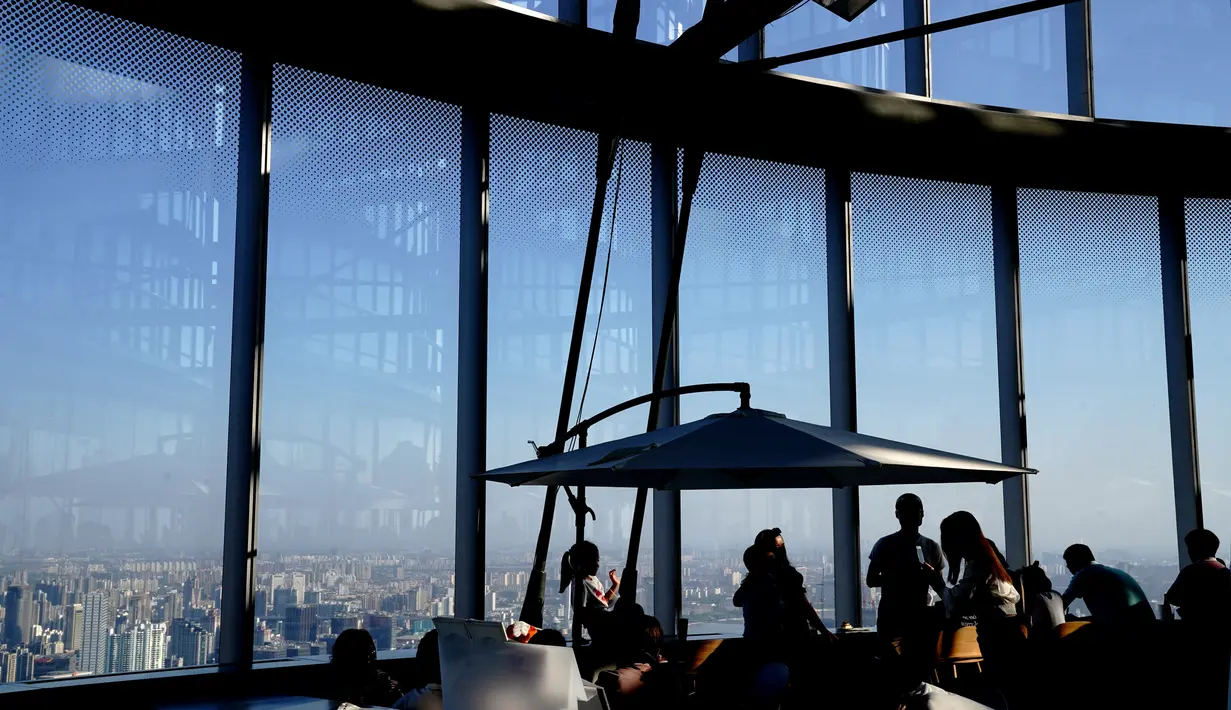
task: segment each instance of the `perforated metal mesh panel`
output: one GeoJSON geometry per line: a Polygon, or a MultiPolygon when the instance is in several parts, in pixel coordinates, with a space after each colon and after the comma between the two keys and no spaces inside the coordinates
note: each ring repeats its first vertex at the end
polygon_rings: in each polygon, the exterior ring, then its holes
{"type": "MultiPolygon", "coordinates": [[[[823,425],[829,421],[824,172],[820,169],[713,154],[706,154],[689,226],[680,294],[680,371],[682,384],[743,380],[751,384],[752,405],[823,425]]],[[[682,537],[686,547],[740,551],[761,528],[781,527],[792,550],[792,560],[812,558],[814,567],[832,550],[831,499],[828,491],[690,491],[682,494],[682,537]]],[[[731,393],[684,396],[681,400],[682,422],[737,408],[739,400],[731,393]]],[[[709,600],[688,600],[683,616],[697,618],[709,600]]],[[[812,601],[819,609],[826,595],[819,580],[812,601]]]]}
{"type": "Polygon", "coordinates": [[[154,156],[164,176],[198,183],[205,172],[218,195],[230,195],[234,188],[239,55],[215,47],[65,3],[43,0],[0,4],[0,71],[6,87],[0,155],[11,164],[82,163],[88,161],[120,161],[133,156],[154,156]],[[215,166],[202,161],[207,153],[215,159],[215,166]]]}
{"type": "Polygon", "coordinates": [[[274,67],[265,368],[261,549],[340,549],[347,550],[448,548],[453,538],[454,470],[457,330],[461,113],[458,107],[284,65],[274,67]]]}
{"type": "Polygon", "coordinates": [[[1194,385],[1199,436],[1198,446],[1204,515],[1208,527],[1214,521],[1228,520],[1231,512],[1231,438],[1224,434],[1231,429],[1231,369],[1231,297],[1231,200],[1190,199],[1186,203],[1186,215],[1194,385]]]}
{"type": "Polygon", "coordinates": [[[1127,300],[1161,302],[1161,286],[1157,199],[1152,197],[1034,190],[1020,190],[1018,194],[1022,289],[1043,300],[1074,305],[1083,302],[1119,303],[1127,300]]]}
{"type": "MultiPolygon", "coordinates": [[[[491,162],[488,399],[488,465],[493,467],[517,462],[533,455],[527,439],[543,444],[554,438],[594,192],[598,137],[591,133],[496,115],[491,123],[491,162]]],[[[611,232],[617,178],[615,169],[609,181],[572,414],[575,420],[590,361],[608,248],[612,249],[610,273],[600,334],[583,417],[648,391],[651,385],[650,150],[648,144],[625,141],[618,209],[611,232]]],[[[488,568],[526,571],[525,552],[533,547],[542,509],[542,489],[490,487],[488,494],[488,568]]],[[[631,519],[634,491],[590,488],[588,502],[599,518],[588,523],[587,536],[600,546],[606,569],[622,567],[631,519]]],[[[591,430],[591,443],[644,432],[646,411],[641,407],[610,419],[591,430]]],[[[573,518],[562,496],[555,521],[553,544],[561,551],[574,540],[573,518]]],[[[651,527],[648,515],[642,542],[642,580],[650,575],[651,527]]],[[[638,592],[638,602],[648,609],[653,605],[648,586],[638,592]]],[[[557,602],[564,604],[567,595],[548,594],[548,617],[557,602]]]]}
{"type": "Polygon", "coordinates": [[[1186,201],[1186,223],[1190,295],[1194,302],[1216,302],[1224,304],[1231,302],[1231,200],[1191,199],[1186,201]]]}
{"type": "Polygon", "coordinates": [[[1023,351],[1030,464],[1041,471],[1031,482],[1032,530],[1036,554],[1058,553],[1075,540],[1085,541],[1101,556],[1116,559],[1119,550],[1130,550],[1135,557],[1175,559],[1175,526],[1162,313],[1160,251],[1157,199],[1150,197],[1023,190],[1019,194],[1023,351]]]}
{"type": "MultiPolygon", "coordinates": [[[[993,460],[1000,458],[999,439],[992,205],[990,187],[858,173],[852,175],[852,246],[859,431],[865,433],[993,460]]],[[[937,513],[926,518],[923,533],[938,540],[941,511],[967,510],[976,515],[988,536],[1003,542],[1003,505],[1000,487],[981,484],[868,488],[861,493],[861,515],[867,540],[895,531],[894,504],[897,497],[908,490],[923,497],[926,508],[937,513]]]]}
{"type": "MultiPolygon", "coordinates": [[[[68,4],[38,0],[0,3],[0,333],[0,489],[0,548],[73,555],[120,575],[112,549],[137,550],[155,560],[168,549],[194,551],[203,580],[220,572],[225,465],[240,56],[233,53],[68,4]]],[[[154,669],[108,663],[105,636],[86,633],[76,668],[89,673],[154,669]]],[[[188,666],[211,660],[206,654],[183,659],[188,666]]]]}

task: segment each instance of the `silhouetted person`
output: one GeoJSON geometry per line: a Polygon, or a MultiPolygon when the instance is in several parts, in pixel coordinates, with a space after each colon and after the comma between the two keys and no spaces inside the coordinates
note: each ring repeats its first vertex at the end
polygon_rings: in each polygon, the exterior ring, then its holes
{"type": "Polygon", "coordinates": [[[896,652],[902,653],[903,638],[912,640],[932,625],[929,612],[930,598],[927,564],[940,573],[945,566],[940,547],[935,541],[918,533],[924,517],[923,503],[916,494],[907,493],[900,496],[895,503],[895,514],[900,524],[900,530],[879,539],[870,551],[867,586],[882,589],[877,617],[877,629],[882,640],[891,645],[896,652]]]}
{"type": "Polygon", "coordinates": [[[1100,625],[1113,626],[1131,625],[1154,620],[1155,616],[1145,593],[1133,577],[1122,570],[1096,563],[1091,549],[1083,544],[1073,544],[1066,549],[1063,556],[1068,568],[1073,575],[1068,588],[1061,596],[1066,609],[1077,599],[1082,599],[1090,612],[1092,621],[1100,625]]]}
{"type": "Polygon", "coordinates": [[[1065,621],[1063,598],[1054,589],[1052,583],[1044,570],[1040,566],[1036,561],[1021,570],[1021,577],[1024,594],[1023,604],[1029,627],[1032,632],[1045,632],[1056,628],[1065,621]]]}
{"type": "Polygon", "coordinates": [[[416,669],[417,683],[416,688],[408,692],[392,706],[397,710],[441,710],[443,706],[441,667],[439,648],[439,633],[434,629],[425,634],[418,646],[416,654],[416,669]]]}
{"type": "Polygon", "coordinates": [[[402,694],[396,682],[376,667],[377,654],[375,642],[366,629],[345,629],[334,642],[330,663],[334,684],[333,699],[339,702],[347,702],[361,706],[390,706],[402,699],[402,694]]]}
{"type": "Polygon", "coordinates": [[[614,569],[608,572],[610,587],[605,590],[597,576],[600,564],[600,554],[597,546],[589,541],[582,541],[575,544],[563,555],[561,565],[561,580],[560,593],[566,592],[572,584],[582,585],[584,592],[584,606],[576,612],[580,614],[580,621],[589,633],[592,640],[598,641],[596,634],[601,637],[613,620],[605,618],[602,614],[614,608],[619,588],[619,580],[614,569]]]}
{"type": "Polygon", "coordinates": [[[733,604],[743,612],[744,624],[744,638],[754,640],[757,646],[769,649],[781,642],[783,630],[783,600],[774,575],[774,557],[772,552],[753,545],[745,550],[743,561],[748,572],[733,598],[733,604]]]}
{"type": "Polygon", "coordinates": [[[783,629],[786,636],[793,638],[807,637],[813,630],[826,637],[832,637],[832,633],[826,628],[808,599],[802,574],[792,566],[788,558],[784,539],[779,528],[762,530],[755,538],[754,546],[773,555],[773,572],[783,603],[783,629]]]}
{"type": "Polygon", "coordinates": [[[939,571],[928,566],[930,584],[943,601],[947,617],[955,621],[969,616],[975,618],[980,647],[990,666],[999,671],[1006,671],[1024,638],[1017,620],[1016,605],[1020,597],[1002,560],[990,541],[985,537],[976,518],[968,511],[957,511],[944,519],[940,525],[941,545],[949,566],[947,587],[939,571]]]}
{"type": "Polygon", "coordinates": [[[1181,620],[1206,627],[1215,627],[1224,632],[1231,614],[1231,571],[1216,556],[1220,541],[1211,530],[1195,529],[1186,535],[1185,540],[1191,564],[1183,568],[1164,597],[1166,603],[1178,608],[1181,620]]]}

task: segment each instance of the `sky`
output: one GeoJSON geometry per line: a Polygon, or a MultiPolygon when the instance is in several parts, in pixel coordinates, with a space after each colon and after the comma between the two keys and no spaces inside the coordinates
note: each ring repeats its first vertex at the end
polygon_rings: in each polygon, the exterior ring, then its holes
{"type": "MultiPolygon", "coordinates": [[[[20,347],[0,347],[0,551],[31,542],[45,549],[220,549],[227,417],[239,56],[139,27],[133,56],[119,59],[84,40],[101,26],[96,14],[46,2],[0,8],[0,300],[0,331],[20,347]],[[53,20],[81,30],[77,35],[34,32],[53,20]]],[[[259,547],[270,550],[451,548],[456,425],[459,108],[280,65],[275,74],[259,547]]],[[[1056,552],[1078,539],[1127,559],[1175,558],[1155,199],[1023,190],[1020,197],[1024,353],[1036,552],[1056,552]]],[[[852,178],[859,430],[988,459],[999,457],[989,188],[857,174],[852,178]]],[[[680,294],[681,381],[748,380],[755,405],[824,425],[829,417],[823,170],[710,154],[696,200],[680,294]]],[[[595,135],[497,115],[492,119],[487,462],[492,467],[520,461],[553,437],[594,181],[595,135]]],[[[1108,118],[1230,125],[1231,2],[1204,0],[1093,0],[1095,113],[1108,118]]],[[[599,338],[594,342],[603,272],[596,274],[582,355],[583,375],[597,341],[584,415],[648,391],[653,358],[650,313],[650,147],[628,140],[608,193],[599,258],[612,255],[599,338]]],[[[1060,113],[1068,106],[1062,8],[937,35],[932,44],[935,97],[1060,113]]],[[[1229,422],[1231,291],[1226,282],[1231,203],[1192,200],[1188,205],[1196,393],[1206,520],[1224,520],[1231,506],[1229,422]]],[[[821,491],[684,493],[683,540],[688,549],[739,548],[763,527],[782,527],[793,547],[826,553],[832,546],[831,494],[821,491]]],[[[765,29],[766,55],[793,52],[901,28],[900,2],[881,0],[849,26],[809,3],[765,29]]],[[[541,513],[541,491],[490,486],[487,545],[492,563],[529,554],[541,513]]],[[[903,49],[897,44],[787,67],[783,71],[889,90],[904,88],[903,49]]],[[[971,509],[994,539],[1004,539],[998,486],[922,487],[929,535],[948,511],[971,509]]],[[[623,558],[634,492],[591,490],[588,501],[599,517],[588,530],[609,559],[623,558]]],[[[700,17],[702,2],[642,2],[641,39],[667,43],[700,17]]],[[[864,545],[893,530],[894,489],[866,490],[861,495],[864,545]]],[[[686,398],[683,420],[734,408],[734,394],[686,398]]],[[[602,441],[644,430],[645,412],[612,418],[592,435],[602,441]]],[[[1004,3],[932,0],[934,21],[1004,3]]],[[[572,539],[572,519],[561,504],[554,521],[558,546],[572,539]]],[[[611,2],[592,1],[591,25],[610,24],[611,2]]]]}

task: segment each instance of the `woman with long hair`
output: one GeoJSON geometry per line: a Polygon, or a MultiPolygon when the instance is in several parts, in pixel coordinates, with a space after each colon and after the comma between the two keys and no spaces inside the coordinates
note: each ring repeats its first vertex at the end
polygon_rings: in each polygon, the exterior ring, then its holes
{"type": "Polygon", "coordinates": [[[581,624],[589,631],[591,639],[595,641],[595,632],[602,634],[608,624],[602,624],[597,614],[614,608],[619,588],[620,581],[614,568],[607,573],[611,585],[605,589],[597,576],[600,565],[600,556],[598,547],[592,542],[584,540],[573,545],[562,557],[560,593],[564,593],[574,584],[579,585],[584,591],[584,604],[575,611],[581,624]]]}
{"type": "Polygon", "coordinates": [[[947,585],[938,572],[927,564],[930,585],[943,601],[947,617],[953,621],[974,616],[980,648],[991,669],[1004,673],[1024,640],[1018,620],[1016,607],[1020,596],[999,553],[985,536],[976,518],[968,511],[958,511],[945,518],[940,525],[941,537],[940,544],[949,566],[947,585]]]}
{"type": "Polygon", "coordinates": [[[825,627],[807,596],[803,576],[789,561],[784,539],[779,528],[762,530],[756,537],[754,543],[755,548],[772,555],[772,574],[782,597],[783,609],[783,630],[788,636],[805,637],[814,631],[826,637],[832,636],[831,632],[825,627]]]}

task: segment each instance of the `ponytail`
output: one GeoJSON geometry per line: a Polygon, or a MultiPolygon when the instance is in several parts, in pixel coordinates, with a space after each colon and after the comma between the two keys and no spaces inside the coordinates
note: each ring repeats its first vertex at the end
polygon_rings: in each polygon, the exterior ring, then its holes
{"type": "Polygon", "coordinates": [[[559,593],[564,593],[568,588],[572,582],[575,575],[571,562],[571,549],[563,554],[561,565],[561,581],[559,593]]]}

